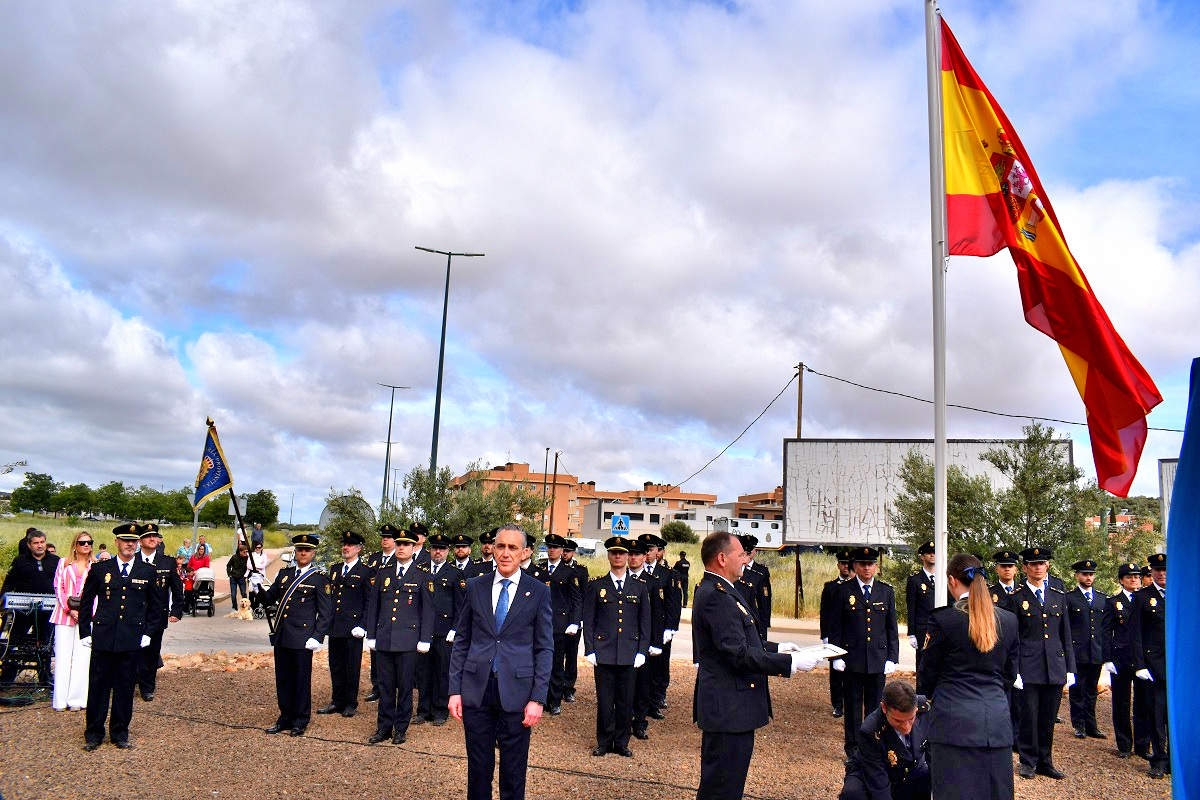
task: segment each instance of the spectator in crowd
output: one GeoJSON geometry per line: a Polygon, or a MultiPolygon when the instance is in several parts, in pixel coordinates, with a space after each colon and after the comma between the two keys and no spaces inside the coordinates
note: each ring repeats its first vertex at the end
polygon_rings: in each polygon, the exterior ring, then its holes
{"type": "Polygon", "coordinates": [[[80,531],[73,538],[68,558],[60,559],[54,578],[54,591],[58,603],[51,617],[51,623],[55,625],[54,649],[55,661],[52,706],[57,711],[79,711],[86,707],[91,649],[82,646],[78,632],[79,604],[84,582],[94,562],[92,555],[94,539],[87,531],[80,531]]]}
{"type": "Polygon", "coordinates": [[[189,613],[193,611],[195,602],[194,589],[194,578],[195,574],[194,570],[190,569],[188,561],[181,555],[177,555],[176,560],[177,570],[179,573],[184,587],[185,613],[189,613]]]}
{"type": "Polygon", "coordinates": [[[255,523],[251,532],[251,550],[256,546],[263,546],[265,542],[265,532],[261,523],[255,523]]]}
{"type": "Polygon", "coordinates": [[[202,547],[203,547],[206,554],[211,555],[211,546],[207,543],[205,534],[199,534],[197,538],[197,542],[192,554],[195,555],[195,551],[202,547]]]}
{"type": "MultiPolygon", "coordinates": [[[[34,533],[39,531],[34,527],[30,527],[26,529],[25,535],[18,543],[18,556],[26,554],[29,552],[29,539],[34,533]]],[[[1147,567],[1146,575],[1148,576],[1149,572],[1147,567]]]]}
{"type": "MultiPolygon", "coordinates": [[[[44,533],[35,529],[24,538],[29,551],[19,555],[14,559],[0,589],[0,596],[13,592],[30,593],[46,595],[54,594],[54,577],[59,558],[47,552],[47,541],[44,533]]],[[[22,644],[33,641],[42,646],[48,646],[51,638],[50,616],[48,612],[15,612],[10,637],[11,644],[22,644]]],[[[10,684],[17,675],[17,664],[6,664],[0,672],[0,685],[10,684]]],[[[44,665],[39,665],[39,682],[48,684],[50,676],[50,665],[48,657],[44,665]]]]}
{"type": "Polygon", "coordinates": [[[246,578],[247,577],[249,556],[244,542],[239,542],[235,554],[229,557],[226,568],[229,579],[231,603],[234,611],[238,611],[238,594],[240,589],[241,596],[248,598],[246,578]]]}
{"type": "Polygon", "coordinates": [[[56,546],[52,543],[48,542],[46,546],[47,553],[51,555],[57,555],[56,546]]]}
{"type": "Polygon", "coordinates": [[[103,561],[111,558],[111,554],[107,550],[106,543],[100,543],[97,549],[96,558],[97,561],[103,561]]]}
{"type": "Polygon", "coordinates": [[[182,556],[185,561],[190,558],[193,552],[193,549],[190,537],[184,538],[182,543],[175,553],[177,557],[182,556]]]}
{"type": "Polygon", "coordinates": [[[188,565],[189,571],[194,573],[198,568],[206,568],[211,567],[208,546],[202,543],[198,543],[195,551],[189,560],[188,565]]]}
{"type": "Polygon", "coordinates": [[[266,569],[271,558],[264,552],[263,543],[258,541],[254,546],[249,558],[248,568],[249,572],[249,588],[252,593],[259,591],[266,578],[266,569]]]}

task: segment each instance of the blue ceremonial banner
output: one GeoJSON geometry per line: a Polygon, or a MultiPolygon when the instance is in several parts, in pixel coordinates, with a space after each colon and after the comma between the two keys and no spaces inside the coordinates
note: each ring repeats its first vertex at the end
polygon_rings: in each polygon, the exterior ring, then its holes
{"type": "Polygon", "coordinates": [[[208,430],[201,463],[196,482],[195,499],[192,506],[197,509],[214,496],[232,487],[232,477],[220,445],[214,421],[211,418],[207,419],[208,430]]]}
{"type": "Polygon", "coordinates": [[[1200,357],[1192,362],[1189,404],[1183,441],[1173,488],[1168,524],[1168,555],[1175,568],[1176,586],[1183,586],[1185,590],[1173,589],[1167,607],[1166,627],[1169,736],[1171,758],[1173,797],[1177,800],[1200,800],[1200,764],[1196,763],[1195,754],[1200,752],[1200,728],[1194,722],[1195,709],[1200,708],[1200,683],[1194,678],[1200,670],[1200,638],[1194,635],[1195,622],[1200,614],[1200,592],[1186,588],[1192,567],[1200,557],[1200,357]]]}

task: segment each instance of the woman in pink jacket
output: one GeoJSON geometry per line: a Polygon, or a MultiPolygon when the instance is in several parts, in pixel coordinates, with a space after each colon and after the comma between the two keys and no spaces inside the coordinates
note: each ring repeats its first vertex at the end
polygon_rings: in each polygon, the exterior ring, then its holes
{"type": "Polygon", "coordinates": [[[81,645],[77,627],[79,611],[70,607],[69,598],[77,600],[81,595],[84,582],[93,562],[93,538],[87,531],[81,531],[73,538],[69,558],[60,559],[55,575],[54,582],[57,604],[50,621],[55,625],[54,652],[55,660],[52,705],[55,710],[79,711],[87,705],[90,658],[91,650],[81,645]]]}

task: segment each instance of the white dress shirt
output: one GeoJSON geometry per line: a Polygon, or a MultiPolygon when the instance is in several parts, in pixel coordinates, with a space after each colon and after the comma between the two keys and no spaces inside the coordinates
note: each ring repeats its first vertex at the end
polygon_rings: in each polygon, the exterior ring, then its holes
{"type": "Polygon", "coordinates": [[[496,569],[494,575],[491,597],[491,606],[494,615],[500,595],[503,588],[502,581],[507,580],[511,583],[508,588],[509,606],[510,612],[522,575],[522,570],[516,570],[512,576],[507,578],[496,569]]]}

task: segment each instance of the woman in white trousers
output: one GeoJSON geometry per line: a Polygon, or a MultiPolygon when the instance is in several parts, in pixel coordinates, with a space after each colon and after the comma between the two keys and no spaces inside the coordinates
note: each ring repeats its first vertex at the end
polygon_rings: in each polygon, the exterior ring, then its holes
{"type": "Polygon", "coordinates": [[[93,538],[87,531],[81,531],[73,538],[69,558],[60,559],[54,581],[57,604],[50,621],[55,625],[54,654],[55,659],[52,704],[53,709],[78,711],[86,707],[87,699],[91,650],[81,645],[77,627],[78,611],[69,608],[69,598],[80,598],[86,577],[92,565],[93,538]]]}

